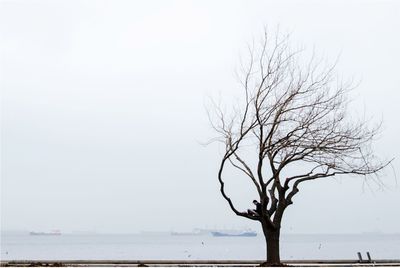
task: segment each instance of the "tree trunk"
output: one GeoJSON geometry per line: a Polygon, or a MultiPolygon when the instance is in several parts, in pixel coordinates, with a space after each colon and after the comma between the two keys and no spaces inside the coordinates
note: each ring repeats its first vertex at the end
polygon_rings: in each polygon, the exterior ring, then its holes
{"type": "Polygon", "coordinates": [[[282,264],[280,258],[280,228],[273,229],[265,226],[263,226],[263,232],[265,237],[266,243],[266,257],[267,259],[265,264],[269,266],[282,266],[282,264]]]}

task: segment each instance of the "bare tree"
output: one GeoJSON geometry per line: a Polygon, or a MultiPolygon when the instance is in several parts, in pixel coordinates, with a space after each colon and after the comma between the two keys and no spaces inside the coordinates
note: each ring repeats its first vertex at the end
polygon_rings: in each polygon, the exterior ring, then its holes
{"type": "Polygon", "coordinates": [[[238,104],[232,106],[232,114],[225,113],[218,104],[212,108],[211,124],[218,135],[218,139],[225,147],[218,174],[221,194],[236,215],[260,222],[266,242],[266,265],[281,265],[279,246],[281,222],[286,208],[293,203],[293,198],[299,191],[299,186],[305,182],[340,175],[362,175],[365,179],[369,175],[375,175],[390,163],[380,161],[372,153],[371,144],[378,132],[379,126],[370,128],[365,120],[353,120],[347,108],[349,102],[347,98],[351,83],[341,83],[334,72],[335,64],[329,67],[314,58],[314,53],[305,61],[306,51],[302,50],[294,51],[290,49],[288,36],[277,35],[272,38],[265,32],[260,47],[249,49],[249,65],[243,69],[241,81],[244,93],[238,104]],[[239,211],[225,189],[224,172],[229,165],[247,177],[258,193],[258,199],[261,209],[255,213],[239,211]],[[253,148],[253,154],[249,155],[249,145],[253,148]]]}

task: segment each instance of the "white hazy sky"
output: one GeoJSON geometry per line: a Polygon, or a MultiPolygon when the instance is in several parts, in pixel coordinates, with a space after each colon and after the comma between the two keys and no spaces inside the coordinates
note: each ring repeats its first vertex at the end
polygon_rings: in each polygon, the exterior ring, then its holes
{"type": "MultiPolygon", "coordinates": [[[[345,77],[354,77],[362,82],[355,92],[354,111],[364,111],[378,121],[383,118],[382,136],[376,143],[376,152],[384,159],[395,157],[393,168],[400,173],[399,151],[400,81],[400,5],[398,1],[264,1],[4,1],[0,2],[1,96],[1,229],[38,230],[60,229],[64,231],[133,232],[144,230],[189,230],[194,227],[227,228],[247,226],[259,230],[257,224],[235,216],[220,195],[217,174],[220,151],[217,145],[202,146],[213,134],[207,120],[204,104],[208,96],[229,94],[239,89],[233,72],[239,63],[239,56],[246,44],[259,37],[265,26],[291,32],[294,44],[317,49],[321,55],[334,59],[341,54],[337,70],[345,77]]],[[[389,168],[382,179],[388,188],[382,191],[372,185],[373,190],[363,187],[362,179],[342,177],[304,185],[285,215],[283,231],[300,233],[359,232],[371,231],[400,232],[400,188],[389,168]]],[[[228,187],[232,194],[238,197],[238,206],[244,210],[250,207],[252,198],[239,178],[228,187]]]]}

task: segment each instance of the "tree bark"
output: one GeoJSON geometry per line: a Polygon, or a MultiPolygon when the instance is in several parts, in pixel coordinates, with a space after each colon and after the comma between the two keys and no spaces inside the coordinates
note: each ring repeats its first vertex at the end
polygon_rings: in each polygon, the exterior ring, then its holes
{"type": "Polygon", "coordinates": [[[273,228],[268,227],[263,224],[263,231],[266,242],[266,263],[263,263],[269,266],[282,266],[282,264],[280,258],[280,228],[281,227],[272,229],[273,228]]]}

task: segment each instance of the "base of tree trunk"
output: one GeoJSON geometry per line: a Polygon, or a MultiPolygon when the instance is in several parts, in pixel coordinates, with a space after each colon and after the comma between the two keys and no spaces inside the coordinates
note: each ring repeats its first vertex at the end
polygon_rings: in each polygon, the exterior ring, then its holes
{"type": "Polygon", "coordinates": [[[261,267],[288,267],[288,265],[283,263],[274,263],[264,262],[259,265],[261,267]]]}

